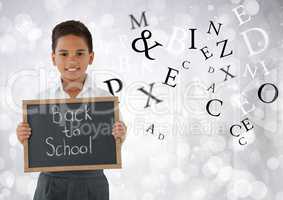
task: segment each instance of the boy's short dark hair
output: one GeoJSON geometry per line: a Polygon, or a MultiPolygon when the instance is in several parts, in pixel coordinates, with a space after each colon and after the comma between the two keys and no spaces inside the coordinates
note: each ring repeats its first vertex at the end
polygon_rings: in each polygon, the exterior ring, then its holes
{"type": "Polygon", "coordinates": [[[57,43],[58,39],[63,36],[71,34],[74,35],[81,37],[86,41],[88,48],[89,52],[93,52],[93,50],[92,37],[90,32],[88,29],[82,22],[73,20],[69,20],[60,23],[55,26],[52,32],[52,50],[54,54],[57,43]]]}

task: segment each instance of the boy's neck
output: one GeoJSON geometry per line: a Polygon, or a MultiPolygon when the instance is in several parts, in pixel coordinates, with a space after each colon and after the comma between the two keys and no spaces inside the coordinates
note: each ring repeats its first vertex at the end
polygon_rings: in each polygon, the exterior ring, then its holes
{"type": "Polygon", "coordinates": [[[69,94],[70,96],[74,97],[82,90],[84,83],[86,79],[87,74],[84,75],[84,76],[76,80],[65,80],[61,78],[62,83],[63,87],[63,90],[69,94]]]}

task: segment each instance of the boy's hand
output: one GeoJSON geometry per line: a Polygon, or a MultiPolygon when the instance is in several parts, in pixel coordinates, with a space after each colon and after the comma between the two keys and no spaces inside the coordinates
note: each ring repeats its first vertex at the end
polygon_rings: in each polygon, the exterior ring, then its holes
{"type": "Polygon", "coordinates": [[[30,128],[28,123],[27,123],[21,122],[23,123],[20,123],[17,127],[16,131],[18,140],[19,140],[22,145],[30,136],[31,134],[31,128],[30,128]]]}
{"type": "Polygon", "coordinates": [[[123,143],[126,137],[127,128],[125,124],[121,121],[117,121],[113,126],[112,133],[114,135],[115,139],[120,139],[122,143],[123,143]]]}

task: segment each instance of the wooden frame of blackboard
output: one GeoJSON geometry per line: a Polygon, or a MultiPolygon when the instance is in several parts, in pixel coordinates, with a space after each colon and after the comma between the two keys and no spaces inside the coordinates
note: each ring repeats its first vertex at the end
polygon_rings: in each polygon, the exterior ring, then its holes
{"type": "MultiPolygon", "coordinates": [[[[24,147],[24,172],[38,172],[42,171],[46,172],[67,171],[79,171],[86,170],[109,169],[115,169],[122,168],[121,153],[121,140],[116,140],[116,161],[118,161],[114,164],[106,164],[84,165],[63,166],[41,167],[29,167],[29,148],[28,141],[25,141],[23,145],[24,147]]],[[[51,104],[59,103],[60,104],[73,103],[77,103],[100,102],[104,102],[113,101],[114,103],[114,122],[119,121],[119,105],[118,97],[106,96],[104,97],[99,97],[81,98],[59,99],[55,99],[33,100],[23,100],[22,109],[23,107],[23,122],[27,122],[28,121],[27,108],[28,105],[51,104]]]]}

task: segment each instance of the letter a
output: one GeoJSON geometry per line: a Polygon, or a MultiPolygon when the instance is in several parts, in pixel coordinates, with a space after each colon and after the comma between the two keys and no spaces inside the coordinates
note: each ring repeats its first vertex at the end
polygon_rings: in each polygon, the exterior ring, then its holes
{"type": "Polygon", "coordinates": [[[149,127],[146,131],[147,132],[152,131],[149,133],[154,134],[154,124],[153,124],[150,126],[149,127]]]}

